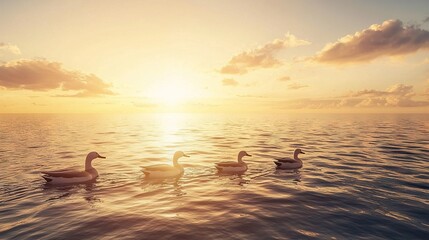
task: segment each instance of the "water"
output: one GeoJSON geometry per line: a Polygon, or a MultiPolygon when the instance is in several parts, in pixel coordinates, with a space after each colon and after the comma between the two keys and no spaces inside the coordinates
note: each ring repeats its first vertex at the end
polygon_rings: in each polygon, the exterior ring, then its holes
{"type": "Polygon", "coordinates": [[[424,239],[429,237],[429,115],[364,115],[224,116],[163,114],[157,115],[0,115],[0,239],[163,239],[424,239]],[[82,166],[86,154],[93,149],[108,158],[93,162],[100,175],[95,183],[55,187],[46,186],[39,174],[39,170],[58,169],[70,166],[82,166]],[[145,179],[139,166],[171,162],[171,157],[175,150],[181,150],[192,156],[181,160],[186,172],[181,178],[157,181],[145,179]],[[250,169],[243,175],[217,175],[214,166],[215,161],[235,160],[239,150],[245,150],[254,156],[246,159],[250,169]],[[297,172],[275,170],[272,158],[276,156],[290,156],[296,147],[302,148],[307,154],[302,156],[304,168],[297,172]]]}

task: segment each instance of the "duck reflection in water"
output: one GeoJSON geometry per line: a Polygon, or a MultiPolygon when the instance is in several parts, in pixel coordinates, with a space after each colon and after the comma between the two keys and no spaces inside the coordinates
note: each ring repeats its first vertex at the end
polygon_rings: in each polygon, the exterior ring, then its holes
{"type": "Polygon", "coordinates": [[[183,181],[181,181],[183,174],[179,176],[174,178],[143,178],[141,186],[144,191],[150,195],[156,194],[159,191],[168,191],[172,189],[173,189],[172,193],[176,196],[182,196],[187,194],[183,190],[183,181]]]}
{"type": "Polygon", "coordinates": [[[49,197],[46,201],[47,202],[60,201],[71,197],[74,195],[81,195],[86,202],[92,206],[103,201],[94,193],[98,190],[98,188],[94,180],[93,182],[89,182],[80,184],[70,185],[59,185],[43,184],[42,189],[45,195],[49,197]]]}

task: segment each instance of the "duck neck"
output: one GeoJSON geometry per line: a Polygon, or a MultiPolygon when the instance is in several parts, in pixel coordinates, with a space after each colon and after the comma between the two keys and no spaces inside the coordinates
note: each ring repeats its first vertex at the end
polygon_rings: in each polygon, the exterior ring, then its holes
{"type": "Polygon", "coordinates": [[[294,160],[299,161],[300,161],[299,156],[298,158],[299,153],[294,153],[294,160]]]}
{"type": "Polygon", "coordinates": [[[93,169],[92,164],[92,159],[87,158],[85,162],[85,171],[92,169],[93,169]]]}
{"type": "Polygon", "coordinates": [[[243,163],[245,162],[241,159],[245,156],[240,156],[240,154],[237,158],[238,163],[243,163]]]}
{"type": "Polygon", "coordinates": [[[180,163],[179,165],[178,161],[179,158],[178,157],[174,157],[173,160],[173,166],[176,167],[180,167],[180,163]]]}

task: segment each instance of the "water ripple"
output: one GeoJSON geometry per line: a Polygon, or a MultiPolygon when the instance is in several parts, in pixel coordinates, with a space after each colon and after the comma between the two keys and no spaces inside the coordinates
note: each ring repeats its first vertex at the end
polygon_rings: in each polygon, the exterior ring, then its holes
{"type": "Polygon", "coordinates": [[[429,234],[429,167],[428,115],[310,115],[251,117],[179,115],[107,115],[83,118],[72,115],[3,115],[0,122],[2,133],[0,144],[0,168],[3,172],[0,187],[0,239],[76,239],[81,238],[114,239],[202,239],[426,239],[429,234]],[[101,175],[94,183],[53,187],[45,184],[38,171],[76,166],[82,167],[86,153],[95,150],[108,158],[93,163],[101,175]],[[180,160],[187,170],[179,179],[154,180],[145,179],[140,166],[163,163],[171,164],[171,156],[178,149],[190,154],[190,158],[180,160]],[[254,156],[245,159],[250,169],[243,175],[223,175],[216,172],[213,164],[219,161],[235,160],[237,152],[244,149],[254,156]],[[275,170],[272,158],[291,156],[293,149],[298,147],[304,149],[304,168],[298,171],[275,170]]]}

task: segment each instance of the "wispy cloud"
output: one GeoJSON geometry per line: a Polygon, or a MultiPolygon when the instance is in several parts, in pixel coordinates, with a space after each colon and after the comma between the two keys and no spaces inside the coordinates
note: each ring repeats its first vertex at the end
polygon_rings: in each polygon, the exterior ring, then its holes
{"type": "Polygon", "coordinates": [[[0,54],[3,53],[10,53],[18,55],[22,53],[21,52],[19,48],[15,45],[4,43],[0,42],[0,54]]]}
{"type": "Polygon", "coordinates": [[[416,95],[412,86],[401,84],[396,84],[384,90],[363,90],[351,93],[340,97],[323,99],[304,99],[292,100],[285,103],[285,108],[310,108],[314,109],[325,108],[363,107],[414,107],[429,106],[429,101],[419,101],[412,99],[416,95]]]}
{"type": "Polygon", "coordinates": [[[280,81],[290,81],[291,79],[291,77],[289,76],[284,76],[277,79],[280,81]]]}
{"type": "Polygon", "coordinates": [[[403,107],[413,107],[425,105],[429,104],[428,102],[413,101],[412,97],[416,95],[413,90],[413,86],[401,84],[397,84],[390,87],[386,91],[370,90],[364,90],[353,93],[349,95],[349,98],[363,99],[355,106],[374,107],[380,106],[403,107]]]}
{"type": "Polygon", "coordinates": [[[153,108],[157,106],[156,104],[141,102],[132,102],[132,103],[135,107],[142,108],[153,108]]]}
{"type": "Polygon", "coordinates": [[[224,74],[244,74],[252,70],[260,68],[271,68],[279,66],[282,64],[280,60],[276,59],[275,54],[280,51],[287,48],[310,44],[310,42],[303,40],[299,39],[291,34],[287,33],[284,38],[280,39],[276,39],[264,45],[254,49],[240,53],[232,57],[232,58],[226,65],[221,68],[220,72],[224,74]]]}
{"type": "Polygon", "coordinates": [[[61,63],[55,62],[50,62],[46,60],[19,60],[6,63],[0,66],[0,86],[9,89],[24,89],[36,91],[44,91],[56,89],[59,89],[63,91],[72,91],[73,93],[66,95],[58,95],[65,97],[89,97],[101,95],[111,95],[114,93],[109,89],[111,85],[106,83],[93,74],[86,74],[76,71],[70,71],[63,68],[61,63]]]}
{"type": "Polygon", "coordinates": [[[307,87],[309,86],[297,83],[292,83],[288,85],[288,89],[295,90],[307,87]]]}
{"type": "Polygon", "coordinates": [[[340,64],[362,62],[369,61],[384,56],[390,56],[403,55],[415,52],[421,49],[425,49],[429,48],[429,32],[416,26],[404,26],[400,20],[388,20],[379,25],[380,24],[375,24],[360,32],[357,32],[353,35],[348,35],[331,44],[326,45],[324,49],[313,58],[316,61],[325,63],[340,64]]]}
{"type": "Polygon", "coordinates": [[[237,86],[239,84],[238,81],[235,80],[230,78],[226,78],[228,79],[224,79],[222,80],[222,84],[225,86],[237,86]]]}
{"type": "MultiPolygon", "coordinates": [[[[423,95],[425,95],[429,100],[429,86],[428,86],[425,91],[423,95]]],[[[429,78],[427,81],[428,85],[429,83],[429,78]]]]}
{"type": "Polygon", "coordinates": [[[237,97],[244,98],[268,98],[267,96],[259,95],[245,94],[243,95],[237,95],[237,97]]]}

